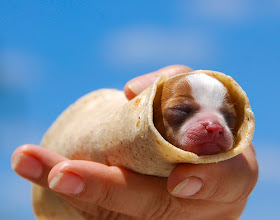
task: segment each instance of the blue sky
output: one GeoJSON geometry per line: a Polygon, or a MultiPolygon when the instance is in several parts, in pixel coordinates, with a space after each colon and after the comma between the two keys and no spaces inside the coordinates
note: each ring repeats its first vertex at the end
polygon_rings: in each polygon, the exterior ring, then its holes
{"type": "Polygon", "coordinates": [[[220,71],[232,75],[247,93],[256,116],[256,129],[254,140],[260,165],[260,177],[259,182],[251,197],[242,219],[279,219],[280,175],[276,162],[280,157],[279,125],[280,91],[279,80],[280,40],[280,0],[208,0],[140,1],[44,1],[4,1],[0,1],[0,166],[2,178],[0,217],[2,219],[33,219],[30,203],[30,184],[16,176],[11,170],[9,163],[12,152],[17,146],[26,143],[38,144],[45,131],[61,112],[79,97],[95,89],[109,87],[122,89],[126,81],[134,77],[171,64],[184,64],[196,69],[208,69],[220,71]]]}

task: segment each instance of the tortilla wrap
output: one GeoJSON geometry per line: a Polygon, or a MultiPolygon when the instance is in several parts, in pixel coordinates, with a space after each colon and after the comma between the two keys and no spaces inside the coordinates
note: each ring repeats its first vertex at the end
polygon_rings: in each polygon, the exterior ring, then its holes
{"type": "MultiPolygon", "coordinates": [[[[153,111],[158,110],[154,107],[154,103],[160,101],[162,87],[167,78],[166,76],[160,76],[153,85],[148,88],[129,102],[122,91],[110,89],[102,89],[88,94],[81,98],[62,113],[46,133],[41,143],[42,147],[47,148],[71,159],[80,159],[94,161],[109,165],[114,165],[126,168],[139,173],[163,177],[167,177],[177,163],[195,163],[193,164],[218,162],[229,159],[243,152],[250,144],[252,140],[254,131],[254,115],[252,111],[246,94],[242,89],[231,77],[219,72],[204,70],[198,70],[187,74],[204,73],[217,79],[227,87],[234,104],[237,114],[237,124],[234,147],[230,150],[213,155],[205,155],[199,156],[194,153],[185,151],[178,148],[167,142],[156,129],[153,123],[153,111]]],[[[38,186],[33,186],[33,205],[35,214],[38,220],[75,219],[90,219],[67,204],[51,192],[38,186]]]]}

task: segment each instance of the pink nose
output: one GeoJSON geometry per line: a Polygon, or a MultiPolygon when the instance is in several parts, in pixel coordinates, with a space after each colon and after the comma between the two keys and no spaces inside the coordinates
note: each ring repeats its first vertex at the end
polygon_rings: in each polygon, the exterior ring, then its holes
{"type": "Polygon", "coordinates": [[[204,128],[209,132],[207,133],[211,134],[215,136],[224,134],[223,133],[223,126],[216,122],[206,122],[202,124],[206,127],[204,128]]]}

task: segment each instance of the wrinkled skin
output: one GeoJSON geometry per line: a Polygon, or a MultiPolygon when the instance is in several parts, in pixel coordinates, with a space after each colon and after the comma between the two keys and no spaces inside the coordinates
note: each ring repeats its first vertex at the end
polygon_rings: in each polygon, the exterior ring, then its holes
{"type": "MultiPolygon", "coordinates": [[[[23,145],[14,151],[11,161],[14,171],[24,178],[45,188],[49,188],[71,205],[99,219],[162,219],[238,219],[242,214],[249,196],[256,184],[258,176],[258,167],[253,144],[241,154],[229,160],[218,163],[197,165],[191,164],[181,164],[175,167],[168,178],[163,178],[138,174],[125,169],[113,166],[108,166],[94,162],[79,160],[70,160],[49,150],[32,145],[23,145]],[[186,189],[178,191],[178,185],[188,177],[191,177],[186,189]],[[57,174],[64,174],[60,181],[53,184],[57,174]]],[[[138,77],[128,82],[124,89],[127,98],[131,99],[151,84],[159,74],[166,74],[170,76],[191,71],[189,67],[178,65],[166,67],[155,72],[138,77]]]]}

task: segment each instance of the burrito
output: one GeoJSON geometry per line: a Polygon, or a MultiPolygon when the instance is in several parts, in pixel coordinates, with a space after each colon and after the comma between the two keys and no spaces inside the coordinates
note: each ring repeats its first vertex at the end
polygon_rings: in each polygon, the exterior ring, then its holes
{"type": "MultiPolygon", "coordinates": [[[[247,95],[243,90],[231,77],[219,72],[204,70],[199,70],[188,73],[180,74],[168,79],[164,75],[159,77],[153,84],[129,102],[122,91],[111,89],[103,89],[92,92],[81,98],[64,111],[56,120],[43,137],[41,146],[56,152],[70,159],[94,161],[108,165],[120,166],[138,173],[163,177],[167,177],[176,165],[182,163],[191,163],[196,164],[220,162],[231,158],[243,152],[251,143],[254,131],[254,115],[251,109],[247,95]],[[233,106],[236,118],[232,134],[234,141],[231,147],[223,150],[206,154],[201,154],[181,148],[172,144],[155,124],[155,115],[160,115],[163,89],[166,83],[179,76],[192,78],[200,74],[204,74],[217,80],[226,88],[233,106]]],[[[33,189],[33,206],[36,217],[40,220],[71,219],[89,219],[85,215],[69,205],[53,193],[34,184],[33,189]]],[[[210,132],[214,131],[218,134],[222,133],[220,129],[212,125],[210,132]]]]}

